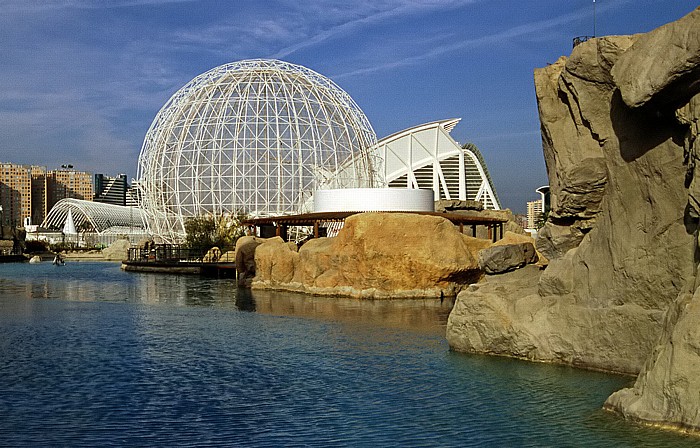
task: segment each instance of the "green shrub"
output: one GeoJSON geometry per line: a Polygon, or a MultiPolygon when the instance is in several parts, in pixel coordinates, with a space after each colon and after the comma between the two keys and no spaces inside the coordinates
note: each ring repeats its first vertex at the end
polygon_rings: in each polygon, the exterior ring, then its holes
{"type": "Polygon", "coordinates": [[[240,223],[245,219],[245,215],[223,215],[218,217],[210,215],[196,217],[190,218],[185,221],[185,227],[186,237],[185,246],[190,249],[199,250],[205,252],[213,247],[226,248],[235,246],[237,239],[244,235],[245,227],[240,223]]]}
{"type": "Polygon", "coordinates": [[[24,252],[29,254],[46,252],[48,249],[48,243],[43,241],[33,240],[25,241],[25,247],[24,252]]]}

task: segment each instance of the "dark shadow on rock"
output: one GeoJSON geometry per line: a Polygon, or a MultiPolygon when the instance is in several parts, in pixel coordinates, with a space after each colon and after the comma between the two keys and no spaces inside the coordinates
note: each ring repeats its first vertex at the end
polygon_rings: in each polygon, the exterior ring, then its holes
{"type": "Polygon", "coordinates": [[[698,229],[698,224],[700,223],[700,219],[692,209],[690,204],[686,204],[684,212],[684,223],[686,230],[687,234],[691,235],[695,233],[698,229]]]}
{"type": "Polygon", "coordinates": [[[619,143],[620,154],[624,161],[633,162],[669,139],[675,142],[682,141],[685,134],[685,128],[676,121],[672,110],[660,112],[651,105],[633,109],[628,107],[623,101],[619,89],[612,95],[610,111],[611,122],[619,143]]]}
{"type": "Polygon", "coordinates": [[[444,280],[451,283],[455,283],[463,285],[467,285],[480,282],[478,281],[483,277],[483,272],[479,269],[474,269],[470,270],[466,270],[462,271],[454,272],[447,276],[444,280]]]}
{"type": "Polygon", "coordinates": [[[696,266],[700,261],[700,248],[697,243],[697,236],[699,228],[700,220],[696,215],[697,215],[693,210],[690,204],[686,204],[683,217],[684,223],[685,228],[688,235],[696,235],[696,241],[694,253],[694,262],[696,266]]]}

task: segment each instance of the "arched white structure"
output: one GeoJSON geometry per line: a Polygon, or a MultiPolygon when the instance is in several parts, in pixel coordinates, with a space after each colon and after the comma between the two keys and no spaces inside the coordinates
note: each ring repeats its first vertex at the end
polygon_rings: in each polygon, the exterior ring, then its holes
{"type": "Polygon", "coordinates": [[[75,199],[62,199],[55,204],[48,214],[41,226],[48,229],[57,230],[64,229],[67,221],[72,221],[74,232],[78,232],[84,229],[100,234],[130,233],[143,227],[143,214],[140,208],[122,206],[75,199]]]}
{"type": "Polygon", "coordinates": [[[256,59],[236,62],[220,66],[198,76],[176,92],[158,113],[146,135],[139,159],[138,178],[149,229],[156,237],[170,243],[184,239],[184,222],[186,218],[206,214],[214,215],[244,213],[252,217],[298,213],[310,201],[313,191],[320,188],[381,187],[380,163],[368,149],[376,143],[376,136],[367,118],[350,96],[329,79],[307,68],[275,60],[256,59]]]}
{"type": "Polygon", "coordinates": [[[372,150],[384,161],[384,174],[387,184],[391,187],[432,189],[434,193],[434,200],[447,199],[474,200],[482,202],[487,209],[501,209],[500,204],[482,156],[474,145],[466,145],[461,148],[450,135],[451,130],[459,123],[460,119],[448,119],[429,123],[413,127],[381,139],[372,150]]]}
{"type": "Polygon", "coordinates": [[[350,211],[361,212],[375,211],[380,212],[392,211],[415,212],[431,212],[435,211],[432,191],[420,189],[392,188],[351,188],[353,189],[319,190],[314,193],[314,212],[346,212],[350,211]]]}

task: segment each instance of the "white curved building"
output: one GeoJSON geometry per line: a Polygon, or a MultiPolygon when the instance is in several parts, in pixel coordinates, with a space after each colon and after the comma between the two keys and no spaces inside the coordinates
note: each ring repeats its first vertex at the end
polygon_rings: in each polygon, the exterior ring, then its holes
{"type": "Polygon", "coordinates": [[[76,233],[80,231],[86,231],[93,232],[99,235],[110,234],[128,234],[142,229],[143,221],[143,215],[141,209],[134,207],[129,207],[76,199],[62,199],[55,204],[47,215],[41,227],[56,230],[70,229],[69,233],[76,233]]]}
{"type": "Polygon", "coordinates": [[[373,150],[383,161],[383,175],[389,187],[433,189],[435,202],[442,199],[453,200],[473,200],[482,202],[487,209],[501,209],[500,203],[483,158],[477,148],[472,143],[461,147],[450,135],[451,130],[459,123],[460,119],[449,119],[429,123],[413,127],[391,135],[378,141],[373,150]]]}
{"type": "Polygon", "coordinates": [[[380,176],[382,162],[368,149],[376,143],[376,136],[368,120],[350,96],[329,79],[307,68],[275,60],[255,59],[222,65],[198,76],[176,92],[158,113],[146,135],[140,155],[137,177],[149,229],[156,237],[166,242],[179,242],[185,237],[184,221],[189,217],[207,214],[218,215],[244,213],[252,217],[270,216],[298,213],[310,202],[314,190],[326,188],[375,187],[384,185],[380,176]]]}

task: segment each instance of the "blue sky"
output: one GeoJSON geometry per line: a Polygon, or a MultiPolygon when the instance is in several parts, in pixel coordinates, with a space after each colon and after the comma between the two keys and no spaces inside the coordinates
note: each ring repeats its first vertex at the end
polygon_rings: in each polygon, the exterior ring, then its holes
{"type": "MultiPolygon", "coordinates": [[[[51,169],[70,162],[78,169],[112,175],[123,172],[134,178],[143,137],[159,109],[173,93],[195,76],[223,63],[250,58],[276,58],[306,66],[332,79],[352,96],[368,117],[379,138],[424,122],[456,117],[463,118],[452,134],[459,143],[473,142],[482,150],[503,206],[524,213],[526,201],[539,198],[534,189],[547,182],[542,152],[532,71],[570,53],[572,37],[593,34],[593,0],[427,0],[213,1],[167,0],[0,0],[0,162],[47,165],[51,169]]],[[[685,15],[698,6],[697,0],[596,0],[597,35],[644,33],[685,15]]]]}

